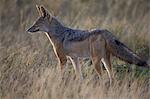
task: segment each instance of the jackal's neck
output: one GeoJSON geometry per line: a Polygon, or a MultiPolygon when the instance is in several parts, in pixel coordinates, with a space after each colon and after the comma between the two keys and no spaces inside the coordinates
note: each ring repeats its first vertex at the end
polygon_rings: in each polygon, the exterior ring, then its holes
{"type": "Polygon", "coordinates": [[[64,30],[65,32],[67,28],[62,24],[55,18],[52,18],[49,28],[48,34],[50,37],[51,38],[59,38],[57,37],[62,38],[64,34],[64,30]]]}

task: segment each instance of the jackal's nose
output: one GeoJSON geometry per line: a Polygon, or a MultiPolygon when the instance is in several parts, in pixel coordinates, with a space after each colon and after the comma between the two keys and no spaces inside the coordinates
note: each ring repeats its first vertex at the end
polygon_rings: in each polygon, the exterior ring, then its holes
{"type": "Polygon", "coordinates": [[[32,28],[30,28],[25,31],[27,32],[32,32],[31,29],[32,28]]]}
{"type": "Polygon", "coordinates": [[[40,31],[38,30],[40,29],[32,27],[28,29],[27,32],[31,33],[36,32],[40,31]]]}

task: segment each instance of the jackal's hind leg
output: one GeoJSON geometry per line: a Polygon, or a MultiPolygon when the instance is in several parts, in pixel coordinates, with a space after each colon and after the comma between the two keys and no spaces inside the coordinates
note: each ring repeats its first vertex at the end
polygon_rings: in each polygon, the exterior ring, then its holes
{"type": "Polygon", "coordinates": [[[102,75],[102,65],[99,57],[93,57],[92,60],[92,62],[94,66],[94,68],[100,79],[102,75]]]}
{"type": "Polygon", "coordinates": [[[104,66],[105,67],[109,77],[110,81],[110,86],[112,84],[113,74],[111,68],[111,66],[110,59],[106,57],[105,57],[100,60],[103,62],[104,66]]]}

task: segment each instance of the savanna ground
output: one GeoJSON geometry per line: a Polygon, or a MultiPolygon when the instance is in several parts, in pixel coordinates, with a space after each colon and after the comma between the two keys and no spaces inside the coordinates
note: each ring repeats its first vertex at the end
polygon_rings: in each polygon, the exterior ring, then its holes
{"type": "Polygon", "coordinates": [[[104,70],[103,80],[99,80],[94,70],[90,60],[86,60],[82,67],[82,71],[84,74],[85,79],[82,81],[75,79],[75,74],[69,60],[66,68],[65,79],[61,81],[59,68],[57,65],[57,61],[52,49],[51,45],[45,35],[41,33],[36,34],[32,35],[27,33],[26,30],[34,21],[38,16],[35,6],[36,4],[43,5],[54,15],[66,25],[73,28],[84,29],[101,28],[105,28],[111,31],[117,37],[123,42],[131,48],[135,52],[146,60],[149,60],[150,56],[150,0],[0,0],[0,99],[150,99],[150,70],[144,69],[121,61],[114,57],[112,59],[113,69],[115,76],[114,84],[110,87],[107,86],[108,78],[106,71],[104,70]]]}

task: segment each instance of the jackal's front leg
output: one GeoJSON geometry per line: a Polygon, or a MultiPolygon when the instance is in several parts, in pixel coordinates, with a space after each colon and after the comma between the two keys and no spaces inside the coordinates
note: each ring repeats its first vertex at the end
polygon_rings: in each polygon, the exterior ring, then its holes
{"type": "Polygon", "coordinates": [[[78,76],[82,81],[83,79],[83,77],[80,64],[79,59],[77,57],[73,58],[70,57],[70,59],[74,68],[77,78],[78,76]]]}
{"type": "Polygon", "coordinates": [[[62,48],[63,47],[57,47],[54,51],[57,57],[60,68],[61,72],[62,79],[64,75],[64,67],[67,61],[67,58],[62,48]]]}
{"type": "Polygon", "coordinates": [[[64,67],[67,61],[67,58],[63,57],[59,58],[61,57],[58,57],[59,65],[62,72],[64,69],[64,67]]]}
{"type": "Polygon", "coordinates": [[[64,78],[64,74],[65,72],[64,67],[67,61],[67,58],[66,57],[62,57],[59,55],[58,54],[58,59],[61,72],[61,76],[63,80],[64,78]]]}

